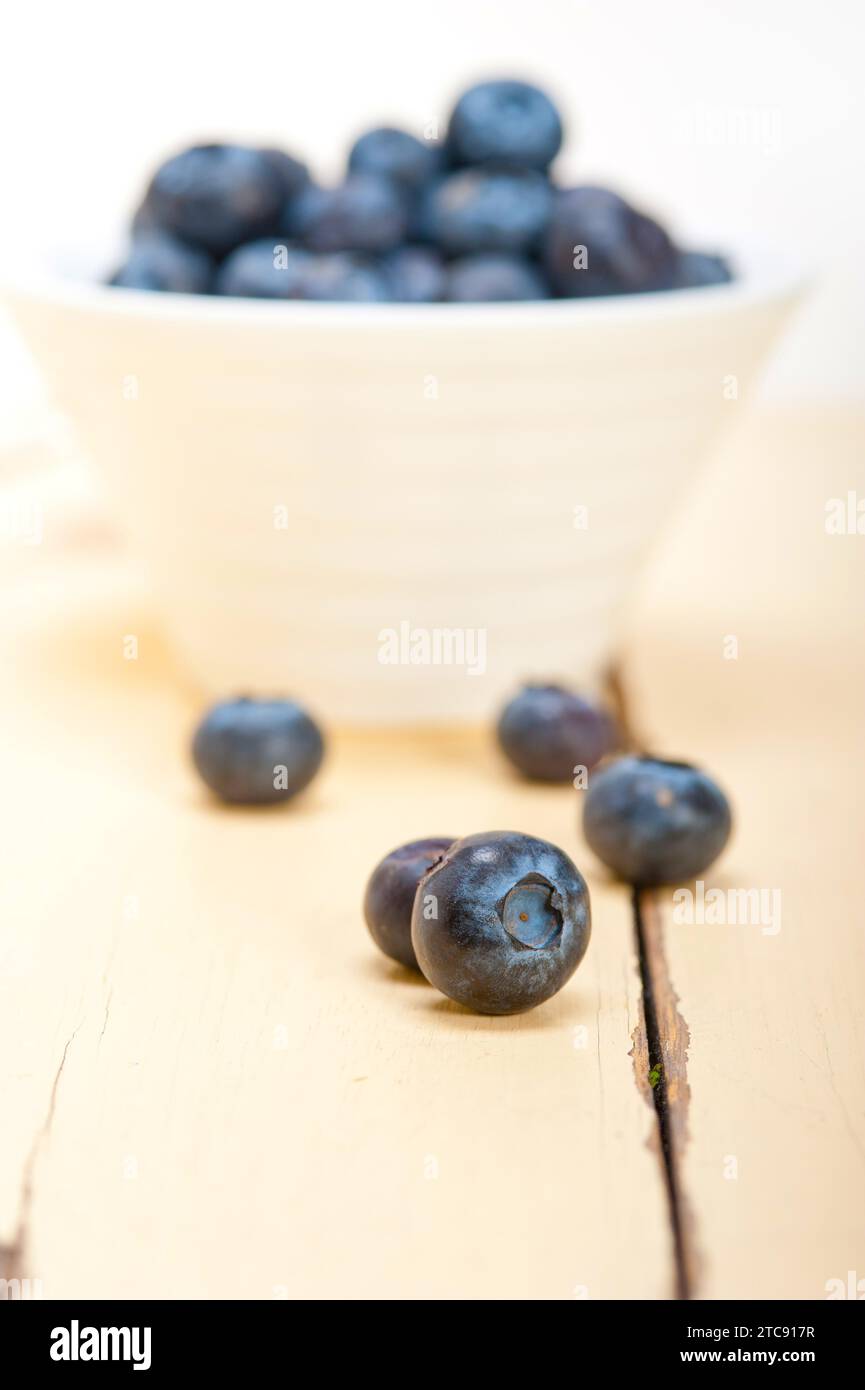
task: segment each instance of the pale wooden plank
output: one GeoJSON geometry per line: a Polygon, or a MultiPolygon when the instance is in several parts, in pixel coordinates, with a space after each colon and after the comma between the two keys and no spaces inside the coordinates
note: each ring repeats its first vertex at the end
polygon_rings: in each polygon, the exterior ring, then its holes
{"type": "Polygon", "coordinates": [[[631,688],[640,717],[660,748],[699,759],[718,773],[733,797],[738,823],[731,849],[705,882],[723,888],[780,889],[781,931],[764,935],[760,925],[676,925],[671,893],[659,894],[669,972],[690,1037],[687,1064],[689,1138],[681,1156],[681,1178],[702,1268],[697,1291],[705,1297],[824,1298],[828,1280],[865,1275],[865,1214],[861,1200],[865,1173],[865,937],[862,930],[861,853],[865,815],[861,792],[862,712],[865,702],[862,626],[865,589],[865,537],[825,535],[824,502],[854,489],[865,498],[865,426],[860,418],[804,413],[764,423],[727,452],[646,587],[632,642],[631,688]],[[739,659],[724,660],[723,639],[738,636],[739,659]]]}
{"type": "MultiPolygon", "coordinates": [[[[594,1296],[668,1291],[669,1249],[653,1158],[643,1144],[653,1131],[621,1044],[638,1022],[626,900],[592,871],[597,931],[591,954],[569,992],[548,1008],[556,1023],[468,1021],[447,1007],[434,1016],[413,987],[379,977],[356,919],[356,892],[381,845],[430,828],[457,804],[465,825],[513,823],[568,843],[572,801],[510,785],[475,740],[342,741],[338,784],[334,765],[304,814],[240,825],[204,813],[176,753],[195,706],[166,675],[136,594],[118,586],[114,561],[81,574],[76,592],[39,557],[30,578],[8,594],[6,668],[18,676],[19,695],[4,692],[4,762],[17,815],[6,836],[4,1020],[1,1087],[6,1123],[0,1161],[0,1239],[14,1233],[27,1155],[34,1157],[28,1270],[54,1292],[216,1292],[307,1291],[550,1297],[586,1284],[594,1296]],[[313,866],[322,864],[322,821],[340,853],[321,888],[304,883],[296,898],[331,927],[314,940],[287,936],[287,869],[274,889],[272,858],[313,866]],[[549,1062],[591,1057],[592,992],[600,991],[600,1071],[557,1071],[549,1062]],[[142,661],[119,669],[119,634],[142,632],[142,661]],[[577,1156],[551,1173],[535,1156],[552,1152],[577,1156]],[[50,1129],[43,1133],[60,1059],[68,1045],[50,1129]],[[417,1157],[439,1159],[439,1178],[417,1177],[417,1157]],[[586,1021],[590,1048],[573,1049],[573,1030],[586,1021]],[[210,918],[201,920],[202,889],[215,888],[210,918]],[[123,916],[129,894],[140,899],[140,917],[123,916]]],[[[859,738],[861,545],[822,534],[824,500],[859,484],[855,434],[806,418],[779,432],[770,427],[726,454],[716,478],[647,591],[633,648],[638,721],[675,749],[715,765],[735,796],[741,826],[719,883],[783,888],[784,926],[777,938],[747,929],[667,928],[668,964],[689,1029],[690,1140],[682,1159],[703,1265],[703,1294],[821,1296],[826,1280],[864,1266],[857,1194],[862,1188],[861,957],[854,848],[861,834],[855,756],[859,738]],[[721,662],[720,643],[731,632],[740,639],[739,662],[721,662]],[[739,1158],[739,1179],[719,1177],[719,1153],[739,1158]],[[706,566],[710,546],[726,563],[706,566]]]]}
{"type": "Polygon", "coordinates": [[[414,834],[509,826],[548,836],[577,853],[576,793],[527,788],[508,775],[482,735],[336,735],[328,768],[303,805],[281,814],[224,812],[208,806],[184,760],[185,743],[198,706],[171,671],[136,592],[110,551],[95,559],[74,548],[29,556],[4,590],[4,658],[15,679],[0,692],[7,824],[0,924],[18,971],[2,980],[0,1066],[5,1142],[0,1148],[0,1241],[13,1243],[27,1154],[34,1158],[21,1275],[41,1279],[46,1296],[546,1298],[668,1296],[672,1287],[669,1227],[650,1108],[635,1082],[630,1050],[638,1019],[638,982],[627,896],[594,875],[596,929],[588,958],[568,989],[544,1008],[519,1019],[472,1018],[382,963],[367,939],[359,911],[365,875],[383,851],[414,834]],[[122,637],[139,635],[139,660],[123,661],[122,637]]]}

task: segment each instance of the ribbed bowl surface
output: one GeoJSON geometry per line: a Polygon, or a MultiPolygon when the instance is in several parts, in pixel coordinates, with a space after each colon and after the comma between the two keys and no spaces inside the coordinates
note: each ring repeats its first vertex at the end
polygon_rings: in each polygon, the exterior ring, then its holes
{"type": "Polygon", "coordinates": [[[527,676],[591,681],[610,656],[645,557],[725,423],[733,421],[799,288],[795,275],[754,271],[733,287],[604,301],[508,306],[315,306],[169,297],[45,283],[6,296],[58,404],[74,424],[155,587],[163,623],[180,657],[208,693],[289,691],[332,722],[484,720],[514,683],[527,676]]]}

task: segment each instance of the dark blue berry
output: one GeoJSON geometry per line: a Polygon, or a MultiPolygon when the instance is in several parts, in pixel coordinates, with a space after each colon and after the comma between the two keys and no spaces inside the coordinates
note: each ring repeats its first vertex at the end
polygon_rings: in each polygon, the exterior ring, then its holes
{"type": "Polygon", "coordinates": [[[352,251],[370,253],[385,252],[394,248],[404,239],[408,224],[408,212],[405,198],[390,180],[371,174],[352,174],[337,188],[324,188],[311,185],[300,193],[290,210],[287,226],[309,249],[320,252],[352,251]]]}
{"type": "Polygon", "coordinates": [[[280,180],[283,202],[293,199],[310,183],[310,175],[307,165],[281,149],[265,148],[260,151],[261,156],[270,166],[280,180]]]}
{"type": "Polygon", "coordinates": [[[532,171],[504,172],[481,170],[462,170],[439,181],[431,188],[423,215],[430,236],[448,256],[483,251],[526,252],[538,245],[548,224],[553,203],[553,192],[545,175],[532,171]]]}
{"type": "Polygon", "coordinates": [[[260,298],[291,299],[301,298],[305,278],[312,258],[311,253],[295,248],[288,248],[271,237],[241,246],[227,257],[219,269],[216,281],[216,292],[223,295],[260,298]]]}
{"type": "Polygon", "coordinates": [[[388,178],[408,192],[415,193],[433,178],[442,166],[443,158],[441,148],[404,130],[388,127],[374,128],[360,136],[350,150],[348,168],[351,173],[364,173],[388,178]]]}
{"type": "Polygon", "coordinates": [[[167,235],[158,224],[146,196],[134,213],[130,226],[130,231],[132,238],[142,235],[152,234],[167,235]]]}
{"type": "Polygon", "coordinates": [[[464,257],[454,261],[447,267],[445,299],[452,302],[481,302],[528,301],[549,298],[549,290],[543,277],[536,266],[523,257],[501,253],[482,253],[464,257]]]}
{"type": "Polygon", "coordinates": [[[655,221],[634,208],[613,191],[593,186],[581,186],[556,195],[545,243],[545,261],[550,278],[557,293],[568,298],[639,292],[673,288],[678,254],[665,230],[655,221]]]}
{"type": "Polygon", "coordinates": [[[455,164],[474,165],[492,162],[545,170],[559,151],[563,136],[562,120],[551,100],[539,88],[521,81],[506,80],[485,82],[471,88],[460,97],[451,116],[448,131],[448,149],[455,164]]]}
{"type": "Polygon", "coordinates": [[[409,243],[420,244],[430,244],[436,240],[433,234],[434,210],[437,192],[447,176],[437,176],[409,203],[409,221],[407,239],[409,243]]]}
{"type": "Polygon", "coordinates": [[[375,266],[359,257],[347,254],[320,255],[265,239],[239,248],[226,259],[217,274],[216,289],[219,294],[234,296],[299,300],[361,302],[382,302],[392,297],[384,274],[375,266]]]}
{"type": "Polygon", "coordinates": [[[590,934],[590,909],[587,885],[567,854],[548,842],[519,833],[503,831],[472,835],[455,842],[419,883],[412,914],[412,940],[420,968],[430,982],[454,1000],[480,1013],[511,1014],[532,1008],[554,995],[574,973],[586,950],[590,934]]]}
{"type": "Polygon", "coordinates": [[[132,289],[195,294],[208,292],[212,284],[215,264],[206,253],[189,246],[167,234],[150,231],[140,231],[134,237],[126,260],[114,273],[109,281],[111,285],[132,289]]]}
{"type": "Polygon", "coordinates": [[[432,837],[405,844],[392,851],[377,865],[368,882],[364,899],[364,916],[371,935],[383,953],[405,966],[415,970],[419,969],[411,937],[412,908],[419,880],[442,856],[453,842],[454,837],[432,837]]]}
{"type": "Polygon", "coordinates": [[[381,263],[381,270],[386,280],[393,299],[398,302],[417,303],[435,302],[444,299],[446,278],[444,264],[440,255],[432,248],[408,245],[397,249],[384,257],[381,263]]]}
{"type": "Polygon", "coordinates": [[[392,297],[387,282],[377,267],[359,256],[335,253],[330,256],[314,256],[307,270],[303,288],[302,299],[327,300],[359,304],[374,304],[383,303],[392,297]]]}
{"type": "Polygon", "coordinates": [[[324,741],[318,726],[301,706],[291,700],[257,700],[241,698],[220,703],[210,709],[197,728],[192,742],[192,755],[197,770],[208,787],[226,802],[256,804],[276,803],[289,799],[305,788],[317,773],[324,756],[324,741]]]}
{"type": "Polygon", "coordinates": [[[360,303],[383,302],[390,300],[392,296],[389,285],[383,273],[377,266],[358,255],[346,253],[312,255],[303,278],[301,298],[321,302],[356,302],[360,303]]]}
{"type": "Polygon", "coordinates": [[[593,774],[584,803],[583,830],[591,850],[620,878],[640,887],[674,883],[697,876],[712,864],[727,843],[733,821],[726,796],[710,776],[689,764],[648,757],[625,756],[593,774]]]}
{"type": "Polygon", "coordinates": [[[586,699],[557,685],[527,685],[506,705],[498,721],[497,733],[500,746],[513,765],[528,778],[552,782],[572,782],[577,767],[592,768],[617,745],[616,724],[605,710],[586,699]]]}
{"type": "Polygon", "coordinates": [[[680,251],[678,257],[674,282],[675,288],[689,288],[718,285],[729,283],[734,278],[726,261],[721,256],[695,251],[680,251]]]}
{"type": "Polygon", "coordinates": [[[223,255],[242,243],[267,234],[276,228],[285,201],[283,180],[273,163],[272,156],[259,150],[233,145],[212,144],[192,147],[169,159],[155,172],[146,196],[148,213],[161,228],[216,255],[223,255]]]}

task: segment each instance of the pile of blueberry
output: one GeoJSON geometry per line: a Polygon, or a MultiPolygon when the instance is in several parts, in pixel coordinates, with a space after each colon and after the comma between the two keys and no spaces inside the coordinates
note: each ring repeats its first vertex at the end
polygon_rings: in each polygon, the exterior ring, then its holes
{"type": "Polygon", "coordinates": [[[454,105],[444,140],[429,142],[403,130],[383,126],[362,134],[350,149],[344,181],[332,188],[316,184],[303,162],[284,151],[225,144],[196,145],[168,159],[155,173],[133,222],[129,254],[109,283],[126,288],[291,300],[424,303],[540,300],[654,291],[722,284],[732,277],[721,257],[679,248],[660,224],[609,189],[595,186],[558,187],[549,170],[564,140],[561,117],[546,93],[524,81],[484,81],[465,92],[454,105]]]}
{"type": "MultiPolygon", "coordinates": [[[[382,952],[406,968],[418,970],[443,993],[470,1009],[487,1014],[510,1014],[533,1008],[558,992],[576,970],[589,944],[591,920],[588,886],[571,859],[554,844],[519,832],[496,831],[462,837],[438,836],[407,843],[390,852],[374,869],[366,888],[363,911],[371,935],[382,952]]],[[[675,883],[700,875],[722,852],[731,831],[731,812],[725,795],[710,776],[690,764],[634,754],[615,755],[621,739],[613,717],[600,705],[556,685],[531,685],[520,691],[501,713],[497,728],[500,746],[521,775],[547,782],[566,782],[596,766],[583,802],[583,832],[590,849],[618,878],[639,888],[675,883]]],[[[315,720],[294,701],[240,699],[214,705],[197,728],[192,747],[194,763],[207,786],[227,803],[262,804],[284,801],[301,792],[315,776],[324,757],[324,741],[315,720]]]]}
{"type": "Polygon", "coordinates": [[[495,831],[450,841],[445,838],[412,842],[393,851],[376,867],[367,886],[363,912],[374,940],[386,954],[421,973],[444,994],[476,1012],[500,1015],[526,1011],[552,997],[572,976],[588,948],[591,925],[588,886],[571,859],[554,844],[519,832],[495,831]]]}

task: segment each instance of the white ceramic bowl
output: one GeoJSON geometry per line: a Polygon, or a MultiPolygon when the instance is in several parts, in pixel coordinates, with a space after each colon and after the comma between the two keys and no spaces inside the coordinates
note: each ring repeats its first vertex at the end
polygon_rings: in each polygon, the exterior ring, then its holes
{"type": "Polygon", "coordinates": [[[717,288],[598,300],[484,306],[312,305],[136,293],[55,277],[33,278],[4,295],[59,407],[72,421],[154,586],[162,620],[178,654],[208,694],[290,691],[326,719],[344,723],[486,719],[517,680],[535,676],[591,682],[610,658],[647,551],[675,508],[722,426],[734,419],[802,283],[797,270],[759,256],[737,258],[738,282],[717,288]]]}

